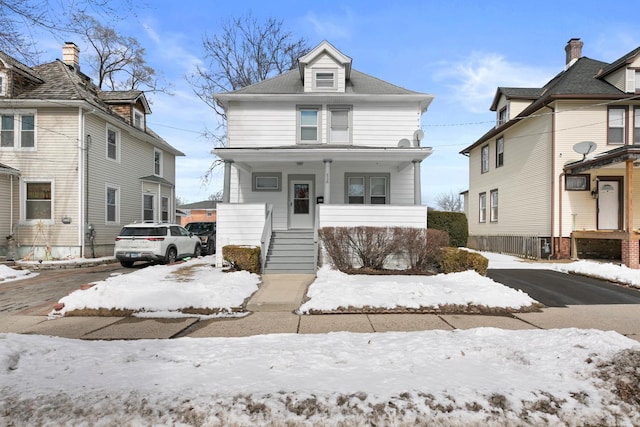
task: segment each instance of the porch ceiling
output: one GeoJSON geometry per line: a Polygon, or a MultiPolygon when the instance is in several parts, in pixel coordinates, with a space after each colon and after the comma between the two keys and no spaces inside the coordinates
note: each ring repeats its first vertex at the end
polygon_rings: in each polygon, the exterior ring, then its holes
{"type": "Polygon", "coordinates": [[[640,145],[626,145],[602,153],[592,158],[588,158],[584,160],[565,164],[564,169],[565,173],[570,174],[575,174],[598,168],[622,166],[623,163],[630,160],[634,161],[634,166],[636,166],[636,162],[640,161],[640,145]]]}
{"type": "Polygon", "coordinates": [[[280,163],[285,164],[291,162],[321,162],[325,160],[357,162],[380,162],[401,163],[417,161],[422,161],[432,153],[432,149],[428,147],[385,147],[345,146],[324,146],[298,146],[251,148],[218,148],[212,152],[222,159],[239,163],[280,163]]]}

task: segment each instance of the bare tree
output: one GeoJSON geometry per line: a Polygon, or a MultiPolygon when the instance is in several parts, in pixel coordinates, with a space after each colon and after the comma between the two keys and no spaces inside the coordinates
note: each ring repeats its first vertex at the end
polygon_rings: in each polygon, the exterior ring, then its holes
{"type": "Polygon", "coordinates": [[[463,204],[461,195],[457,192],[451,190],[451,191],[438,194],[435,199],[437,205],[439,209],[443,211],[456,212],[463,212],[463,204]]]}
{"type": "Polygon", "coordinates": [[[37,48],[37,33],[46,32],[58,39],[77,33],[71,12],[76,13],[92,13],[111,21],[118,20],[126,16],[130,17],[133,10],[131,0],[124,0],[116,2],[109,0],[0,0],[0,50],[19,59],[30,65],[35,64],[40,53],[37,48]]]}
{"type": "Polygon", "coordinates": [[[87,40],[93,48],[96,54],[90,57],[90,66],[96,74],[98,87],[113,90],[144,90],[148,92],[168,92],[168,86],[163,79],[157,77],[155,70],[146,63],[145,57],[146,51],[135,37],[120,35],[114,28],[103,25],[93,17],[83,13],[74,14],[74,20],[77,24],[77,28],[82,31],[87,40]]]}
{"type": "Polygon", "coordinates": [[[222,201],[223,199],[223,190],[219,190],[218,192],[210,194],[208,198],[209,201],[222,201]]]}

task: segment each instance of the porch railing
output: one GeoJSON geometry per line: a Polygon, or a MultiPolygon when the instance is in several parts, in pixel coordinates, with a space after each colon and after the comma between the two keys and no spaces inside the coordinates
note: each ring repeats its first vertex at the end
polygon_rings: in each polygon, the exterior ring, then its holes
{"type": "Polygon", "coordinates": [[[261,269],[264,270],[264,269],[272,235],[272,217],[273,205],[269,204],[267,207],[265,221],[263,230],[261,238],[261,269]]]}
{"type": "Polygon", "coordinates": [[[467,246],[472,249],[483,251],[493,252],[515,256],[528,259],[540,259],[542,254],[543,249],[542,245],[548,243],[547,240],[534,235],[490,235],[488,236],[469,236],[467,246]]]}

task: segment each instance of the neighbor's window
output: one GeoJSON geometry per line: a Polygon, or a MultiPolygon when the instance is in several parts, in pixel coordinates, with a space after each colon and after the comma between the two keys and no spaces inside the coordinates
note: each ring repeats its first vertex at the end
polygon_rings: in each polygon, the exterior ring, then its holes
{"type": "Polygon", "coordinates": [[[119,223],[118,206],[118,188],[114,187],[106,187],[106,223],[119,223]]]}
{"type": "Polygon", "coordinates": [[[486,222],[486,193],[484,192],[479,194],[479,222],[483,223],[486,222]]]}
{"type": "Polygon", "coordinates": [[[133,111],[133,123],[136,128],[140,129],[144,129],[144,114],[139,111],[135,109],[133,111]]]}
{"type": "Polygon", "coordinates": [[[279,172],[253,172],[252,175],[252,191],[281,191],[281,182],[282,174],[279,172]]]}
{"type": "Polygon", "coordinates": [[[112,160],[119,161],[120,147],[120,133],[117,129],[107,125],[107,158],[112,160]]]}
{"type": "Polygon", "coordinates": [[[498,220],[498,190],[496,189],[497,190],[492,190],[490,193],[490,221],[493,222],[497,222],[498,220]]]}
{"type": "Polygon", "coordinates": [[[14,111],[10,112],[2,112],[0,120],[0,147],[5,148],[32,149],[35,148],[35,114],[31,112],[25,112],[14,111]]]}
{"type": "Polygon", "coordinates": [[[320,112],[319,108],[301,108],[298,113],[299,121],[299,142],[320,142],[319,123],[320,112]]]}
{"type": "Polygon", "coordinates": [[[335,73],[332,71],[316,71],[314,75],[315,77],[314,81],[316,89],[335,89],[336,85],[335,77],[335,73]]]}
{"type": "Polygon", "coordinates": [[[590,174],[578,174],[576,175],[565,175],[565,189],[568,191],[586,191],[590,189],[590,174]]]}
{"type": "Polygon", "coordinates": [[[148,221],[153,221],[154,219],[154,196],[151,194],[147,194],[143,195],[143,220],[148,221]]]}
{"type": "Polygon", "coordinates": [[[162,151],[155,149],[154,150],[154,175],[158,176],[162,176],[163,171],[162,162],[162,151]]]}
{"type": "Polygon", "coordinates": [[[6,75],[4,72],[0,72],[0,96],[6,96],[7,92],[6,83],[6,75]]]}
{"type": "Polygon", "coordinates": [[[349,108],[339,107],[329,109],[330,117],[330,142],[335,143],[350,143],[350,118],[351,116],[349,108]]]}
{"type": "Polygon", "coordinates": [[[640,144],[640,107],[636,106],[634,109],[634,144],[640,144]]]}
{"type": "Polygon", "coordinates": [[[489,145],[486,145],[481,148],[481,173],[485,173],[489,171],[489,145]]]}
{"type": "Polygon", "coordinates": [[[608,111],[608,144],[625,144],[625,123],[626,107],[621,108],[619,107],[610,107],[608,111]]]}
{"type": "Polygon", "coordinates": [[[26,182],[25,187],[26,192],[25,205],[25,220],[52,220],[52,181],[42,181],[40,182],[26,182]]]}
{"type": "Polygon", "coordinates": [[[161,200],[161,218],[162,222],[168,222],[169,220],[169,198],[165,196],[163,196],[161,200]]]}
{"type": "Polygon", "coordinates": [[[504,124],[508,121],[508,109],[505,105],[505,107],[501,109],[498,113],[498,121],[497,125],[500,126],[504,124]]]}
{"type": "Polygon", "coordinates": [[[501,137],[496,141],[496,167],[500,167],[503,166],[504,162],[504,139],[505,138],[501,137]]]}
{"type": "Polygon", "coordinates": [[[346,203],[351,204],[386,204],[390,203],[389,198],[389,174],[346,174],[346,203]]]}

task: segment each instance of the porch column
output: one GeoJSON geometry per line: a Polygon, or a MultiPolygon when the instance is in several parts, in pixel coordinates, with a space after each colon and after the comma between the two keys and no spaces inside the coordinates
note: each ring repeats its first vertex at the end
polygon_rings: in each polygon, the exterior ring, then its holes
{"type": "Polygon", "coordinates": [[[631,239],[633,232],[633,175],[634,171],[633,164],[633,160],[627,160],[626,164],[624,205],[625,209],[625,218],[624,231],[627,233],[628,239],[621,241],[621,255],[623,264],[630,268],[636,269],[640,269],[640,242],[636,239],[631,239]]]}
{"type": "Polygon", "coordinates": [[[324,203],[331,203],[330,196],[331,174],[331,166],[332,160],[330,159],[325,159],[323,160],[325,168],[324,185],[324,203]]]}
{"type": "Polygon", "coordinates": [[[226,160],[224,162],[224,175],[223,194],[223,198],[222,203],[229,203],[230,199],[230,190],[231,170],[231,166],[234,161],[226,160]]]}
{"type": "Polygon", "coordinates": [[[414,205],[421,205],[421,185],[420,170],[421,170],[420,166],[421,160],[413,160],[414,176],[414,205]]]}

